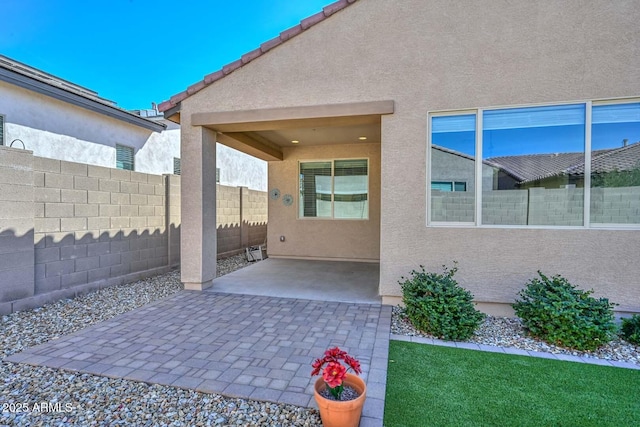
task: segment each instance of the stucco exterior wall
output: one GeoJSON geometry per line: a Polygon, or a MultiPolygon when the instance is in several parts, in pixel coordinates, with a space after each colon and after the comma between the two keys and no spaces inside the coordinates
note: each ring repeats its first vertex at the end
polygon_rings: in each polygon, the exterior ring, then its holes
{"type": "MultiPolygon", "coordinates": [[[[133,147],[137,153],[153,132],[67,103],[59,100],[0,81],[0,114],[5,115],[6,125],[6,145],[15,139],[23,140],[26,149],[33,151],[35,156],[115,168],[116,158],[115,143],[133,147]]],[[[13,146],[22,148],[21,143],[13,146]]]]}
{"type": "Polygon", "coordinates": [[[344,259],[368,261],[377,261],[380,255],[379,240],[380,218],[380,144],[375,143],[345,145],[301,147],[289,148],[284,151],[284,160],[280,162],[269,162],[269,178],[270,188],[280,189],[281,197],[275,200],[270,198],[268,208],[269,215],[268,224],[268,256],[294,257],[326,259],[344,259]],[[348,158],[369,159],[369,218],[365,220],[310,218],[299,218],[299,161],[308,161],[342,159],[348,158]],[[294,203],[290,206],[285,206],[282,199],[285,194],[294,195],[294,203]],[[280,242],[280,236],[284,236],[286,241],[280,242]]]}
{"type": "MultiPolygon", "coordinates": [[[[476,228],[439,228],[426,226],[427,115],[431,111],[640,96],[640,4],[635,0],[574,2],[560,1],[503,1],[489,0],[473,2],[361,0],[183,101],[181,112],[187,126],[192,113],[394,99],[395,113],[382,118],[381,160],[380,292],[385,302],[398,302],[400,294],[398,279],[422,263],[430,270],[457,259],[459,266],[458,280],[474,293],[478,302],[506,304],[513,302],[518,290],[540,269],[549,274],[562,274],[581,288],[590,288],[620,304],[619,311],[640,311],[640,265],[634,257],[640,244],[640,231],[476,228]]],[[[303,236],[290,230],[302,222],[293,220],[294,208],[285,214],[288,220],[277,223],[280,211],[270,207],[270,252],[288,254],[271,243],[279,234],[303,236]]],[[[293,176],[286,183],[271,181],[276,175],[291,176],[289,161],[270,165],[270,186],[295,194],[297,180],[293,176]]],[[[322,157],[334,157],[334,152],[327,148],[322,157]]],[[[317,245],[307,240],[300,248],[317,245]]]]}
{"type": "MultiPolygon", "coordinates": [[[[37,156],[112,168],[116,165],[116,143],[134,148],[136,172],[160,175],[174,173],[174,158],[180,158],[180,126],[167,120],[158,119],[168,127],[162,132],[155,132],[99,114],[29,90],[0,81],[0,115],[5,116],[5,146],[19,138],[24,144],[24,148],[31,151],[37,156]]],[[[266,192],[267,167],[266,162],[217,143],[218,167],[221,171],[220,185],[243,186],[266,192]]],[[[16,142],[13,148],[23,148],[21,142],[16,142]]]]}

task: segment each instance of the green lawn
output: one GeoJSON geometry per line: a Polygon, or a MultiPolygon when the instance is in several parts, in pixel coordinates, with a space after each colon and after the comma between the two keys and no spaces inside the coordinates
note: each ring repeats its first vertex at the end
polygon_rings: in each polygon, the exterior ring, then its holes
{"type": "Polygon", "coordinates": [[[384,421],[385,427],[416,426],[616,426],[640,426],[640,371],[536,358],[426,345],[391,340],[384,421]]]}

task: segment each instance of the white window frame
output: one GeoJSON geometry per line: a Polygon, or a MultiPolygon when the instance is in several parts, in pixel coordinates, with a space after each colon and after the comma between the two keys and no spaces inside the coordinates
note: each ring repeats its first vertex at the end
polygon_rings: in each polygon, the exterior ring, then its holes
{"type": "Polygon", "coordinates": [[[298,182],[298,192],[295,205],[297,220],[303,220],[344,221],[368,221],[370,218],[370,203],[368,203],[366,217],[364,218],[335,218],[334,208],[335,184],[335,162],[343,160],[366,160],[367,164],[367,201],[370,202],[371,191],[370,190],[370,176],[371,172],[370,167],[370,159],[367,157],[352,157],[348,158],[315,159],[298,160],[297,170],[298,182]],[[300,165],[303,163],[310,163],[313,162],[331,162],[331,217],[310,217],[300,216],[300,205],[301,201],[299,196],[300,180],[300,165]]]}
{"type": "Polygon", "coordinates": [[[583,100],[549,103],[523,104],[454,110],[436,111],[427,112],[427,136],[426,157],[427,161],[426,204],[426,227],[485,228],[528,229],[593,229],[640,230],[640,224],[591,224],[590,220],[591,198],[591,182],[592,110],[594,106],[615,104],[636,103],[640,102],[640,97],[623,97],[593,100],[583,100]],[[585,108],[585,142],[584,149],[585,161],[583,226],[523,225],[482,225],[482,161],[477,161],[478,153],[482,153],[483,123],[483,112],[488,111],[506,109],[567,105],[584,104],[585,108]],[[438,117],[464,115],[475,114],[476,118],[475,177],[476,181],[475,192],[475,222],[445,222],[431,221],[431,152],[432,146],[431,117],[438,117]]]}
{"type": "MultiPolygon", "coordinates": [[[[454,227],[463,228],[472,227],[478,225],[473,222],[431,222],[431,199],[432,193],[431,184],[432,180],[431,155],[432,142],[431,123],[431,117],[440,117],[476,114],[476,140],[478,140],[478,109],[462,109],[464,110],[447,111],[433,112],[429,112],[427,118],[427,152],[426,157],[427,171],[426,175],[427,179],[426,192],[426,219],[428,227],[433,226],[454,227]]],[[[476,205],[477,207],[478,187],[477,182],[475,186],[476,192],[476,205]]],[[[476,153],[478,152],[478,143],[476,142],[476,153]]],[[[476,182],[478,178],[476,169],[476,182]]]]}

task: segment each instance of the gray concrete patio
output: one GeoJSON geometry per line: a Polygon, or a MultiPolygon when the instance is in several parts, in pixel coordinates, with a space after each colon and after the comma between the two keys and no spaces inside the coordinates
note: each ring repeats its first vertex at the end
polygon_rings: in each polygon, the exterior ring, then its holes
{"type": "MultiPolygon", "coordinates": [[[[302,269],[285,272],[279,278],[266,276],[258,281],[272,284],[280,295],[293,295],[296,289],[309,297],[305,299],[220,292],[228,286],[238,292],[245,283],[244,293],[255,287],[255,283],[243,282],[238,276],[255,279],[284,265],[274,260],[264,261],[216,280],[213,288],[203,292],[185,291],[77,332],[29,349],[5,359],[11,362],[32,364],[179,387],[237,397],[315,407],[310,364],[330,346],[339,346],[361,361],[368,390],[361,426],[382,426],[390,329],[391,307],[378,304],[314,300],[309,298],[322,296],[320,276],[327,266],[308,267],[316,273],[315,280],[303,281],[302,269]],[[304,283],[314,284],[305,291],[304,283]],[[285,284],[291,293],[283,293],[285,284]]],[[[348,281],[343,280],[328,295],[344,289],[348,281]]]]}
{"type": "Polygon", "coordinates": [[[381,300],[378,293],[379,279],[379,263],[350,262],[268,258],[227,275],[216,278],[212,287],[208,291],[295,298],[325,301],[380,304],[381,300]]]}

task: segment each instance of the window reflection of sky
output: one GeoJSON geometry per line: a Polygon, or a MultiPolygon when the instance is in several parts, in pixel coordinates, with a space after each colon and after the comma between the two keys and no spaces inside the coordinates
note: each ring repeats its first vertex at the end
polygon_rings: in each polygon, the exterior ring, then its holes
{"type": "MultiPolygon", "coordinates": [[[[483,158],[532,154],[580,152],[584,151],[585,132],[584,119],[585,104],[494,110],[485,110],[483,120],[483,158]]],[[[630,144],[640,141],[640,102],[626,104],[602,105],[592,106],[592,150],[622,147],[625,139],[630,144]]],[[[432,144],[475,156],[475,115],[463,114],[458,116],[436,116],[432,118],[432,144]]]]}

